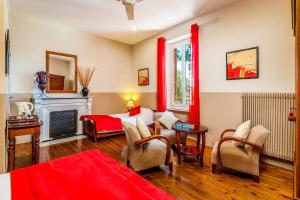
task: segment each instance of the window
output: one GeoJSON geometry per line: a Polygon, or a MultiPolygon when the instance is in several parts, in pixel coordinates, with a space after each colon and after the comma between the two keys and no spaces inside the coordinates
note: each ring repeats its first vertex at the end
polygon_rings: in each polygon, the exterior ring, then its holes
{"type": "Polygon", "coordinates": [[[169,107],[175,109],[183,110],[187,110],[190,103],[190,97],[191,75],[191,45],[189,39],[186,39],[170,44],[168,50],[168,57],[167,66],[169,70],[171,76],[169,80],[170,87],[168,87],[169,99],[169,107]]]}

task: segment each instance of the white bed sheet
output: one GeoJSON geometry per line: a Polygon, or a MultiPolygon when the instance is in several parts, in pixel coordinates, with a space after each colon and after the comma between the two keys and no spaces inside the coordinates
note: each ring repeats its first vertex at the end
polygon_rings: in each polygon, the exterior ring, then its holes
{"type": "Polygon", "coordinates": [[[10,178],[10,174],[8,173],[4,174],[1,174],[0,177],[0,199],[3,200],[11,200],[11,191],[10,178]]]}
{"type": "Polygon", "coordinates": [[[154,120],[153,111],[150,109],[141,107],[141,113],[137,115],[133,116],[130,117],[128,111],[127,113],[113,114],[109,116],[113,117],[120,118],[122,122],[122,123],[126,122],[130,123],[135,126],[136,126],[136,118],[138,117],[142,119],[146,125],[152,124],[154,120]]]}

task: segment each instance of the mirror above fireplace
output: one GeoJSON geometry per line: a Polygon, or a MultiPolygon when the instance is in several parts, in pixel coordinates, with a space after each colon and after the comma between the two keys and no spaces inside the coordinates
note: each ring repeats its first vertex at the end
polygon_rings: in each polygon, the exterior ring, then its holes
{"type": "Polygon", "coordinates": [[[46,69],[48,76],[47,94],[48,93],[77,93],[77,57],[78,56],[69,54],[57,52],[50,51],[46,51],[46,69]]]}

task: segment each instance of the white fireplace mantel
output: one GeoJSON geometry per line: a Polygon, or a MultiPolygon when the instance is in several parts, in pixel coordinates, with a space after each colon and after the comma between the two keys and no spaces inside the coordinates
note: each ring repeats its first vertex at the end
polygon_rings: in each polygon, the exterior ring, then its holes
{"type": "Polygon", "coordinates": [[[41,135],[40,139],[42,143],[43,142],[53,139],[49,137],[50,114],[51,112],[60,111],[77,110],[78,112],[77,127],[77,132],[74,134],[78,135],[82,134],[82,124],[79,120],[80,116],[88,114],[91,114],[92,104],[92,98],[90,97],[82,97],[79,95],[74,94],[66,95],[59,94],[57,95],[51,95],[47,94],[47,97],[43,97],[35,96],[33,99],[34,106],[35,108],[35,112],[39,118],[43,121],[43,125],[41,129],[41,135]]]}

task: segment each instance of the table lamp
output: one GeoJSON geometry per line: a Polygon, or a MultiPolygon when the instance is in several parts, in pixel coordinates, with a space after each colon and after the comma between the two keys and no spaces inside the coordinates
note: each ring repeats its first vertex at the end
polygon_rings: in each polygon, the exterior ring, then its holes
{"type": "Polygon", "coordinates": [[[129,100],[127,104],[127,108],[129,112],[134,106],[133,100],[129,100]]]}

